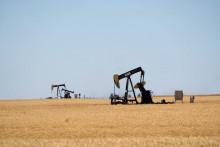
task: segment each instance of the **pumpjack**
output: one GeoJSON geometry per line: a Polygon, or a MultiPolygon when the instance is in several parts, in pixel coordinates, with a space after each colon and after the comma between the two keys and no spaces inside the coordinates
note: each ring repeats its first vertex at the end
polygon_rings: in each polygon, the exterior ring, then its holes
{"type": "Polygon", "coordinates": [[[114,87],[117,86],[115,87],[120,88],[120,83],[118,82],[122,79],[127,78],[126,83],[126,85],[124,97],[119,97],[119,96],[115,94],[115,88],[114,89],[114,96],[115,97],[111,98],[111,104],[128,104],[128,102],[136,102],[136,104],[147,104],[153,103],[152,96],[152,91],[148,90],[145,90],[144,85],[147,83],[144,80],[144,73],[145,75],[144,69],[143,71],[141,67],[137,67],[139,68],[136,68],[120,75],[116,74],[113,76],[114,80],[114,87]],[[140,82],[138,83],[134,86],[133,85],[131,78],[132,75],[137,73],[139,72],[141,73],[140,78],[140,82]],[[137,100],[136,94],[135,93],[134,88],[138,88],[140,90],[141,94],[141,102],[139,103],[137,100]],[[128,98],[128,94],[129,92],[133,92],[134,98],[128,98]],[[131,85],[132,89],[133,90],[128,90],[129,83],[131,85]]]}
{"type": "Polygon", "coordinates": [[[64,84],[61,84],[57,85],[51,85],[51,90],[52,92],[54,88],[57,88],[57,97],[55,98],[71,98],[70,93],[74,93],[74,91],[70,91],[66,89],[66,85],[64,84]],[[64,97],[62,96],[61,91],[64,91],[64,97]],[[63,88],[62,89],[60,92],[60,87],[65,87],[63,88]]]}
{"type": "Polygon", "coordinates": [[[62,91],[64,91],[64,98],[70,98],[71,99],[70,93],[74,93],[74,91],[71,91],[63,88],[62,91]]]}

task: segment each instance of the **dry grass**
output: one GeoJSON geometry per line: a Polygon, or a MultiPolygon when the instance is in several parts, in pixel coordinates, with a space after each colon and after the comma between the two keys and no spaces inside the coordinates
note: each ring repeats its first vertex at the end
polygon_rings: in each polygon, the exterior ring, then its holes
{"type": "MultiPolygon", "coordinates": [[[[110,100],[80,99],[61,99],[23,100],[0,100],[0,146],[220,146],[220,96],[197,96],[193,104],[189,103],[189,96],[185,96],[183,105],[180,101],[175,104],[164,104],[158,105],[154,104],[136,105],[110,105],[110,100]]],[[[163,97],[153,97],[155,102],[160,101],[163,97]]],[[[164,97],[168,101],[173,101],[173,97],[164,97]]]]}

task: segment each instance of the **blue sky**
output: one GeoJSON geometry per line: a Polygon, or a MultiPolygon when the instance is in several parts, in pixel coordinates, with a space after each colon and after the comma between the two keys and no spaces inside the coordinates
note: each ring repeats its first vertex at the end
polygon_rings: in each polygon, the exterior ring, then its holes
{"type": "MultiPolygon", "coordinates": [[[[0,94],[0,99],[16,99],[21,98],[26,99],[51,97],[50,84],[60,84],[65,83],[69,89],[86,96],[99,98],[108,97],[113,91],[113,74],[121,74],[127,71],[140,66],[145,70],[146,79],[147,83],[145,88],[153,91],[155,95],[173,94],[175,90],[183,90],[185,94],[205,94],[220,93],[220,6],[220,0],[214,0],[207,1],[203,0],[175,0],[129,1],[125,0],[113,1],[71,1],[41,0],[37,1],[19,0],[0,0],[0,94]]],[[[132,76],[134,83],[138,81],[139,74],[132,76]]],[[[124,92],[124,86],[116,92],[122,95],[124,92]]],[[[121,80],[121,85],[125,84],[125,80],[121,80]]]]}

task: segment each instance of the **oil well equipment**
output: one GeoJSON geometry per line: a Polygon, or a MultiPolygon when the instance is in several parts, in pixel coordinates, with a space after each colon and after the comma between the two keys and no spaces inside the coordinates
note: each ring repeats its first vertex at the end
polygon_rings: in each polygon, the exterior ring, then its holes
{"type": "Polygon", "coordinates": [[[146,104],[153,103],[152,96],[152,91],[150,90],[145,90],[144,85],[147,83],[144,81],[144,77],[145,73],[143,69],[140,67],[134,69],[119,75],[117,74],[116,73],[113,77],[114,81],[114,96],[115,97],[111,98],[111,104],[127,104],[130,102],[134,102],[137,104],[146,104]],[[116,95],[115,92],[115,86],[120,89],[120,85],[119,80],[126,78],[126,84],[124,97],[119,97],[119,95],[116,95]],[[139,72],[140,72],[140,80],[136,85],[135,83],[134,87],[131,79],[131,76],[139,72]],[[141,93],[141,102],[138,102],[135,92],[134,88],[139,89],[141,93]],[[131,92],[132,92],[134,97],[132,98],[128,98],[128,93],[131,92]],[[129,90],[128,88],[130,83],[132,90],[129,90]]]}
{"type": "Polygon", "coordinates": [[[55,87],[56,89],[56,98],[71,98],[70,93],[74,93],[74,91],[71,91],[66,89],[66,85],[64,84],[60,84],[58,85],[51,85],[51,91],[52,93],[55,87]],[[62,96],[62,93],[60,92],[64,91],[64,96],[62,96]],[[62,88],[62,90],[59,89],[62,88]]]}

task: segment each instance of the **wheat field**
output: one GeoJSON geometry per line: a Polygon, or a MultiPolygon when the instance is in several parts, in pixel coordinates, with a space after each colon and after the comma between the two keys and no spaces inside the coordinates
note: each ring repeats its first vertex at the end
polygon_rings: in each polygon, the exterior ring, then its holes
{"type": "MultiPolygon", "coordinates": [[[[184,96],[184,103],[178,102],[174,104],[159,104],[129,105],[110,105],[110,100],[104,99],[49,99],[27,100],[0,100],[0,146],[220,146],[220,96],[195,96],[195,103],[189,103],[189,96],[184,96]]],[[[174,101],[172,96],[164,97],[153,97],[153,101],[156,102],[164,98],[168,101],[174,101]]]]}

